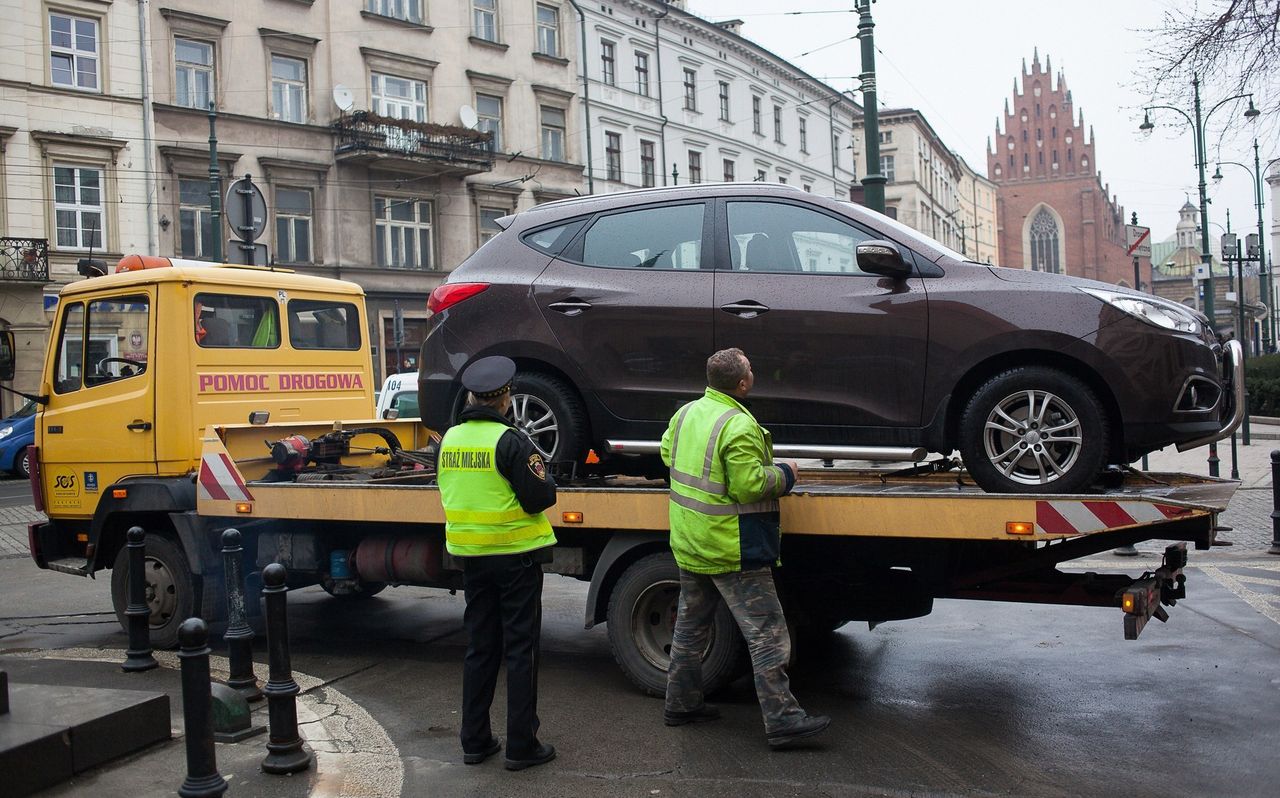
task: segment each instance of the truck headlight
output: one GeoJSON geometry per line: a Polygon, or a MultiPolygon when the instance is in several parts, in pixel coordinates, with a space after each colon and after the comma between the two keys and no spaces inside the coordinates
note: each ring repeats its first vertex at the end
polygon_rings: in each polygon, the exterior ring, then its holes
{"type": "Polygon", "coordinates": [[[1173,302],[1092,288],[1081,287],[1080,290],[1120,310],[1155,326],[1174,331],[1193,334],[1200,334],[1200,322],[1189,310],[1173,302]]]}
{"type": "Polygon", "coordinates": [[[13,431],[13,427],[11,425],[0,428],[0,440],[2,440],[10,435],[13,431]]]}

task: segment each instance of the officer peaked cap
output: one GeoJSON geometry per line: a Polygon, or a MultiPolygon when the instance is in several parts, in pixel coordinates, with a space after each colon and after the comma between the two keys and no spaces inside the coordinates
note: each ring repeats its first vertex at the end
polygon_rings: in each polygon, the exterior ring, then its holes
{"type": "Polygon", "coordinates": [[[516,371],[516,364],[511,359],[504,356],[488,356],[475,361],[464,370],[461,377],[463,387],[479,398],[494,398],[508,391],[516,371]]]}

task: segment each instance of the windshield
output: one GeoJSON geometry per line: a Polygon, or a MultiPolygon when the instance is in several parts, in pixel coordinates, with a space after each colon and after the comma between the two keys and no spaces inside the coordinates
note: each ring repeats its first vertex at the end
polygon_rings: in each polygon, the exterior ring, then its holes
{"type": "MultiPolygon", "coordinates": [[[[876,221],[889,227],[908,241],[908,243],[922,244],[934,250],[940,251],[954,260],[975,263],[975,261],[967,256],[954,250],[900,222],[883,214],[877,214],[876,221]]],[[[842,199],[842,203],[866,210],[865,206],[860,206],[842,199]]]]}
{"type": "Polygon", "coordinates": [[[23,418],[32,416],[36,413],[37,405],[35,401],[28,399],[21,407],[10,416],[11,419],[23,418]]]}

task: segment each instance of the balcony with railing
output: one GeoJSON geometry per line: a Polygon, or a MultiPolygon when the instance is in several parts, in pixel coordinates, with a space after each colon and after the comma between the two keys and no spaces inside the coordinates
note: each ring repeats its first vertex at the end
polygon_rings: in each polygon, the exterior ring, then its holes
{"type": "Polygon", "coordinates": [[[48,244],[47,239],[0,237],[0,282],[50,282],[49,271],[48,244]]]}
{"type": "Polygon", "coordinates": [[[492,170],[494,156],[491,147],[489,134],[463,127],[419,122],[376,115],[365,111],[358,111],[334,122],[335,156],[341,162],[376,164],[380,162],[396,168],[437,175],[464,175],[492,170]]]}

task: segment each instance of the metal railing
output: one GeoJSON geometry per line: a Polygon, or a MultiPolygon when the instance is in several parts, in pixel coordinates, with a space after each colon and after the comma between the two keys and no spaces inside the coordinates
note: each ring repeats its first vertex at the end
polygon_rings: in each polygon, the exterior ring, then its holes
{"type": "Polygon", "coordinates": [[[44,239],[0,237],[0,281],[49,282],[48,240],[44,239]]]}
{"type": "Polygon", "coordinates": [[[333,127],[336,138],[335,155],[366,152],[400,156],[408,158],[453,163],[467,168],[487,171],[492,168],[494,157],[490,142],[487,137],[465,128],[457,128],[455,133],[446,126],[422,125],[411,121],[389,119],[359,112],[334,122],[333,127]]]}

